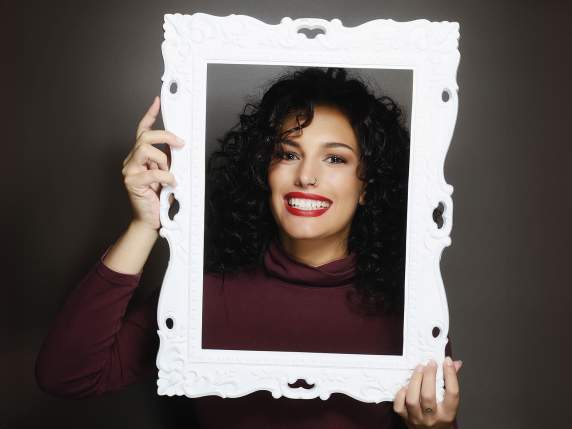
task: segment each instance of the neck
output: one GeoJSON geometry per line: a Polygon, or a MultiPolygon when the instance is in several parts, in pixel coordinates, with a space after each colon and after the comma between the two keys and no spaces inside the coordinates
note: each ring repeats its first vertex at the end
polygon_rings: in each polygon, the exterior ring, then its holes
{"type": "Polygon", "coordinates": [[[329,237],[317,239],[316,238],[308,239],[295,239],[284,234],[280,234],[280,241],[283,248],[290,256],[300,262],[313,267],[317,267],[336,260],[342,259],[348,255],[347,238],[340,241],[340,237],[329,237]]]}

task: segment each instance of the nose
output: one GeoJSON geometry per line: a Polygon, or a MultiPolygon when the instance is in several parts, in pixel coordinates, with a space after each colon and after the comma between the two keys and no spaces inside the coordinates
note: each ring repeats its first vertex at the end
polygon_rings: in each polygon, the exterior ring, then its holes
{"type": "Polygon", "coordinates": [[[299,167],[297,173],[297,177],[296,184],[302,187],[306,187],[310,185],[315,186],[318,180],[318,168],[312,164],[311,159],[305,158],[299,163],[299,167]]]}

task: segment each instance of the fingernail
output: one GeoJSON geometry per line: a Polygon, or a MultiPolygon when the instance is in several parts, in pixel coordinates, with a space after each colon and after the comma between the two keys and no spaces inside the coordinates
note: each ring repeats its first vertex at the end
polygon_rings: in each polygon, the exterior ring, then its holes
{"type": "Polygon", "coordinates": [[[450,357],[448,356],[446,356],[445,360],[445,364],[448,366],[452,366],[453,364],[453,363],[450,357]]]}
{"type": "Polygon", "coordinates": [[[421,365],[417,365],[416,369],[415,367],[415,372],[418,372],[419,373],[423,371],[423,365],[419,364],[421,365]]]}
{"type": "Polygon", "coordinates": [[[459,368],[463,365],[463,361],[461,360],[457,361],[459,362],[459,368]]]}
{"type": "Polygon", "coordinates": [[[185,143],[184,140],[179,137],[176,137],[177,142],[182,145],[186,144],[185,143]]]}

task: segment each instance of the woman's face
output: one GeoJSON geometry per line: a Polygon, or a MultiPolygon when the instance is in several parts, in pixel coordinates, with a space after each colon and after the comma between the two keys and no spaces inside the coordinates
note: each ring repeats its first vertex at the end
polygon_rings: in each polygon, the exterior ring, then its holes
{"type": "MultiPolygon", "coordinates": [[[[306,127],[292,133],[282,142],[283,157],[271,163],[268,174],[268,180],[271,191],[270,202],[272,211],[280,231],[282,240],[313,239],[333,239],[337,242],[345,244],[350,231],[351,222],[359,201],[363,204],[365,183],[357,178],[360,153],[356,136],[346,116],[336,109],[328,106],[316,106],[311,124],[306,127]]],[[[284,121],[283,130],[294,128],[297,124],[295,116],[291,116],[284,121]]]]}

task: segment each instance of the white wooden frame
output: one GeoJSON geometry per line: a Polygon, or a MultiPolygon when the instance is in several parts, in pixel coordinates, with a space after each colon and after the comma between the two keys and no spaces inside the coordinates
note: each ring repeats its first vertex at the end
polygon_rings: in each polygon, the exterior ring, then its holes
{"type": "Polygon", "coordinates": [[[274,397],[326,399],[336,391],[366,402],[392,401],[399,388],[407,383],[415,366],[432,358],[439,364],[436,392],[439,401],[443,398],[442,366],[449,325],[447,302],[439,265],[443,248],[449,245],[452,222],[452,186],[446,183],[443,171],[445,157],[451,140],[458,109],[456,74],[460,56],[458,49],[459,23],[418,20],[407,22],[377,19],[355,27],[344,27],[339,19],[327,20],[311,18],[297,19],[283,18],[278,25],[270,25],[242,14],[219,17],[198,13],[191,15],[165,14],[163,51],[165,65],[161,95],[164,126],[187,142],[183,149],[173,149],[171,169],[178,183],[177,188],[165,187],[161,193],[161,236],[168,239],[170,258],[162,287],[158,308],[160,347],[157,358],[159,395],[169,395],[239,397],[258,390],[269,390],[274,397]],[[215,63],[280,64],[285,65],[409,69],[413,70],[410,167],[408,193],[403,356],[202,349],[203,234],[206,80],[208,62],[215,63]],[[179,211],[171,221],[168,214],[170,193],[179,201],[179,211]],[[433,212],[440,202],[444,205],[443,223],[440,228],[433,220],[433,212]],[[297,31],[303,28],[324,30],[312,39],[297,31]],[[304,378],[313,388],[290,388],[288,384],[304,378]],[[434,327],[440,328],[439,336],[433,337],[434,327]]]}

